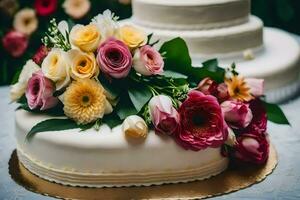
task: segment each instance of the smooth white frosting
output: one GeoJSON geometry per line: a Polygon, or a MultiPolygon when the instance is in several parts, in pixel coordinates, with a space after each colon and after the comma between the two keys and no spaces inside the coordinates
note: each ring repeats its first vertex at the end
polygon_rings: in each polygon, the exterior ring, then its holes
{"type": "Polygon", "coordinates": [[[61,131],[54,131],[39,133],[35,136],[31,142],[25,142],[25,136],[30,129],[37,123],[48,118],[45,116],[32,114],[19,109],[16,113],[16,130],[17,146],[19,157],[24,166],[32,172],[45,179],[64,184],[68,184],[78,186],[93,186],[91,187],[116,186],[145,185],[179,182],[184,182],[194,180],[200,180],[217,174],[226,169],[229,160],[220,154],[220,148],[211,148],[197,152],[185,150],[174,142],[172,138],[165,136],[158,136],[152,131],[150,131],[145,141],[133,141],[125,137],[119,125],[111,130],[107,125],[103,125],[98,132],[92,129],[82,132],[77,129],[61,131]]]}
{"type": "Polygon", "coordinates": [[[225,27],[240,24],[247,22],[250,11],[250,0],[190,0],[186,1],[178,0],[174,0],[170,1],[166,0],[135,0],[132,2],[133,12],[133,18],[134,22],[142,26],[165,29],[186,29],[184,30],[207,29],[225,27]]]}

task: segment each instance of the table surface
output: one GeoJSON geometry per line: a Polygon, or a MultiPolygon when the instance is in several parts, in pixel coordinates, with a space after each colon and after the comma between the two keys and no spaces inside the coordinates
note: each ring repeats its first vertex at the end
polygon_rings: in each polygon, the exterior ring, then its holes
{"type": "MultiPolygon", "coordinates": [[[[289,119],[292,126],[282,126],[271,123],[268,124],[268,128],[271,138],[272,143],[275,145],[279,155],[279,163],[275,171],[262,182],[251,187],[226,195],[212,198],[218,200],[231,199],[268,199],[272,200],[279,199],[300,199],[300,115],[300,96],[281,106],[289,119]]],[[[8,173],[8,162],[12,152],[15,148],[15,141],[13,135],[15,127],[14,126],[14,111],[17,105],[13,104],[9,104],[9,99],[8,95],[9,91],[9,87],[0,87],[0,200],[11,200],[24,199],[28,200],[47,199],[54,199],[52,198],[33,193],[16,184],[10,177],[8,173]]]]}

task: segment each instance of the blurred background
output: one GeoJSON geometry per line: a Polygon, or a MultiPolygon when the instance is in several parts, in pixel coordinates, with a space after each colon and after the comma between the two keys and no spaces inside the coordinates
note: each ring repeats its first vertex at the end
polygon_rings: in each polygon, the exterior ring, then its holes
{"type": "MultiPolygon", "coordinates": [[[[111,10],[123,19],[131,16],[131,9],[130,0],[0,0],[0,85],[7,85],[13,83],[15,75],[25,63],[29,59],[33,57],[41,46],[41,39],[48,27],[49,20],[55,18],[59,21],[64,19],[71,23],[81,23],[85,24],[89,22],[91,18],[107,9],[111,10]]],[[[252,0],[252,13],[260,17],[264,22],[266,26],[277,27],[288,31],[295,34],[300,34],[300,0],[252,0]]]]}

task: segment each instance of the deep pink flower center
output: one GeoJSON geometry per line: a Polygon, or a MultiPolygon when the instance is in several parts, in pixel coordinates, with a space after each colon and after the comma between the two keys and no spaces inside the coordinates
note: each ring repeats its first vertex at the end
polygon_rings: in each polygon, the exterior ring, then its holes
{"type": "Polygon", "coordinates": [[[33,95],[37,95],[40,89],[40,85],[38,80],[36,80],[38,79],[34,80],[32,89],[32,93],[33,95]]]}
{"type": "Polygon", "coordinates": [[[122,55],[119,51],[113,50],[114,51],[109,51],[107,54],[108,59],[112,61],[113,62],[120,62],[122,55]]]}

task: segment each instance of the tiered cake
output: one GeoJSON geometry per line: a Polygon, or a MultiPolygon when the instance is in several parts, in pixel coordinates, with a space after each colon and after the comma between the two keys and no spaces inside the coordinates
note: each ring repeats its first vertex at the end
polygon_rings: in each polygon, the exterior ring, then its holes
{"type": "Polygon", "coordinates": [[[298,43],[286,33],[280,30],[272,28],[267,28],[263,29],[263,23],[259,18],[249,15],[250,11],[250,0],[158,0],[154,1],[150,0],[133,0],[133,18],[125,23],[132,23],[139,26],[144,29],[149,33],[154,33],[155,38],[165,41],[175,37],[182,37],[187,43],[193,58],[193,64],[198,65],[205,59],[217,57],[220,59],[220,66],[228,68],[233,60],[237,63],[237,70],[245,76],[261,78],[265,79],[265,84],[268,100],[277,102],[282,101],[293,95],[299,87],[299,58],[300,52],[298,43]]]}

